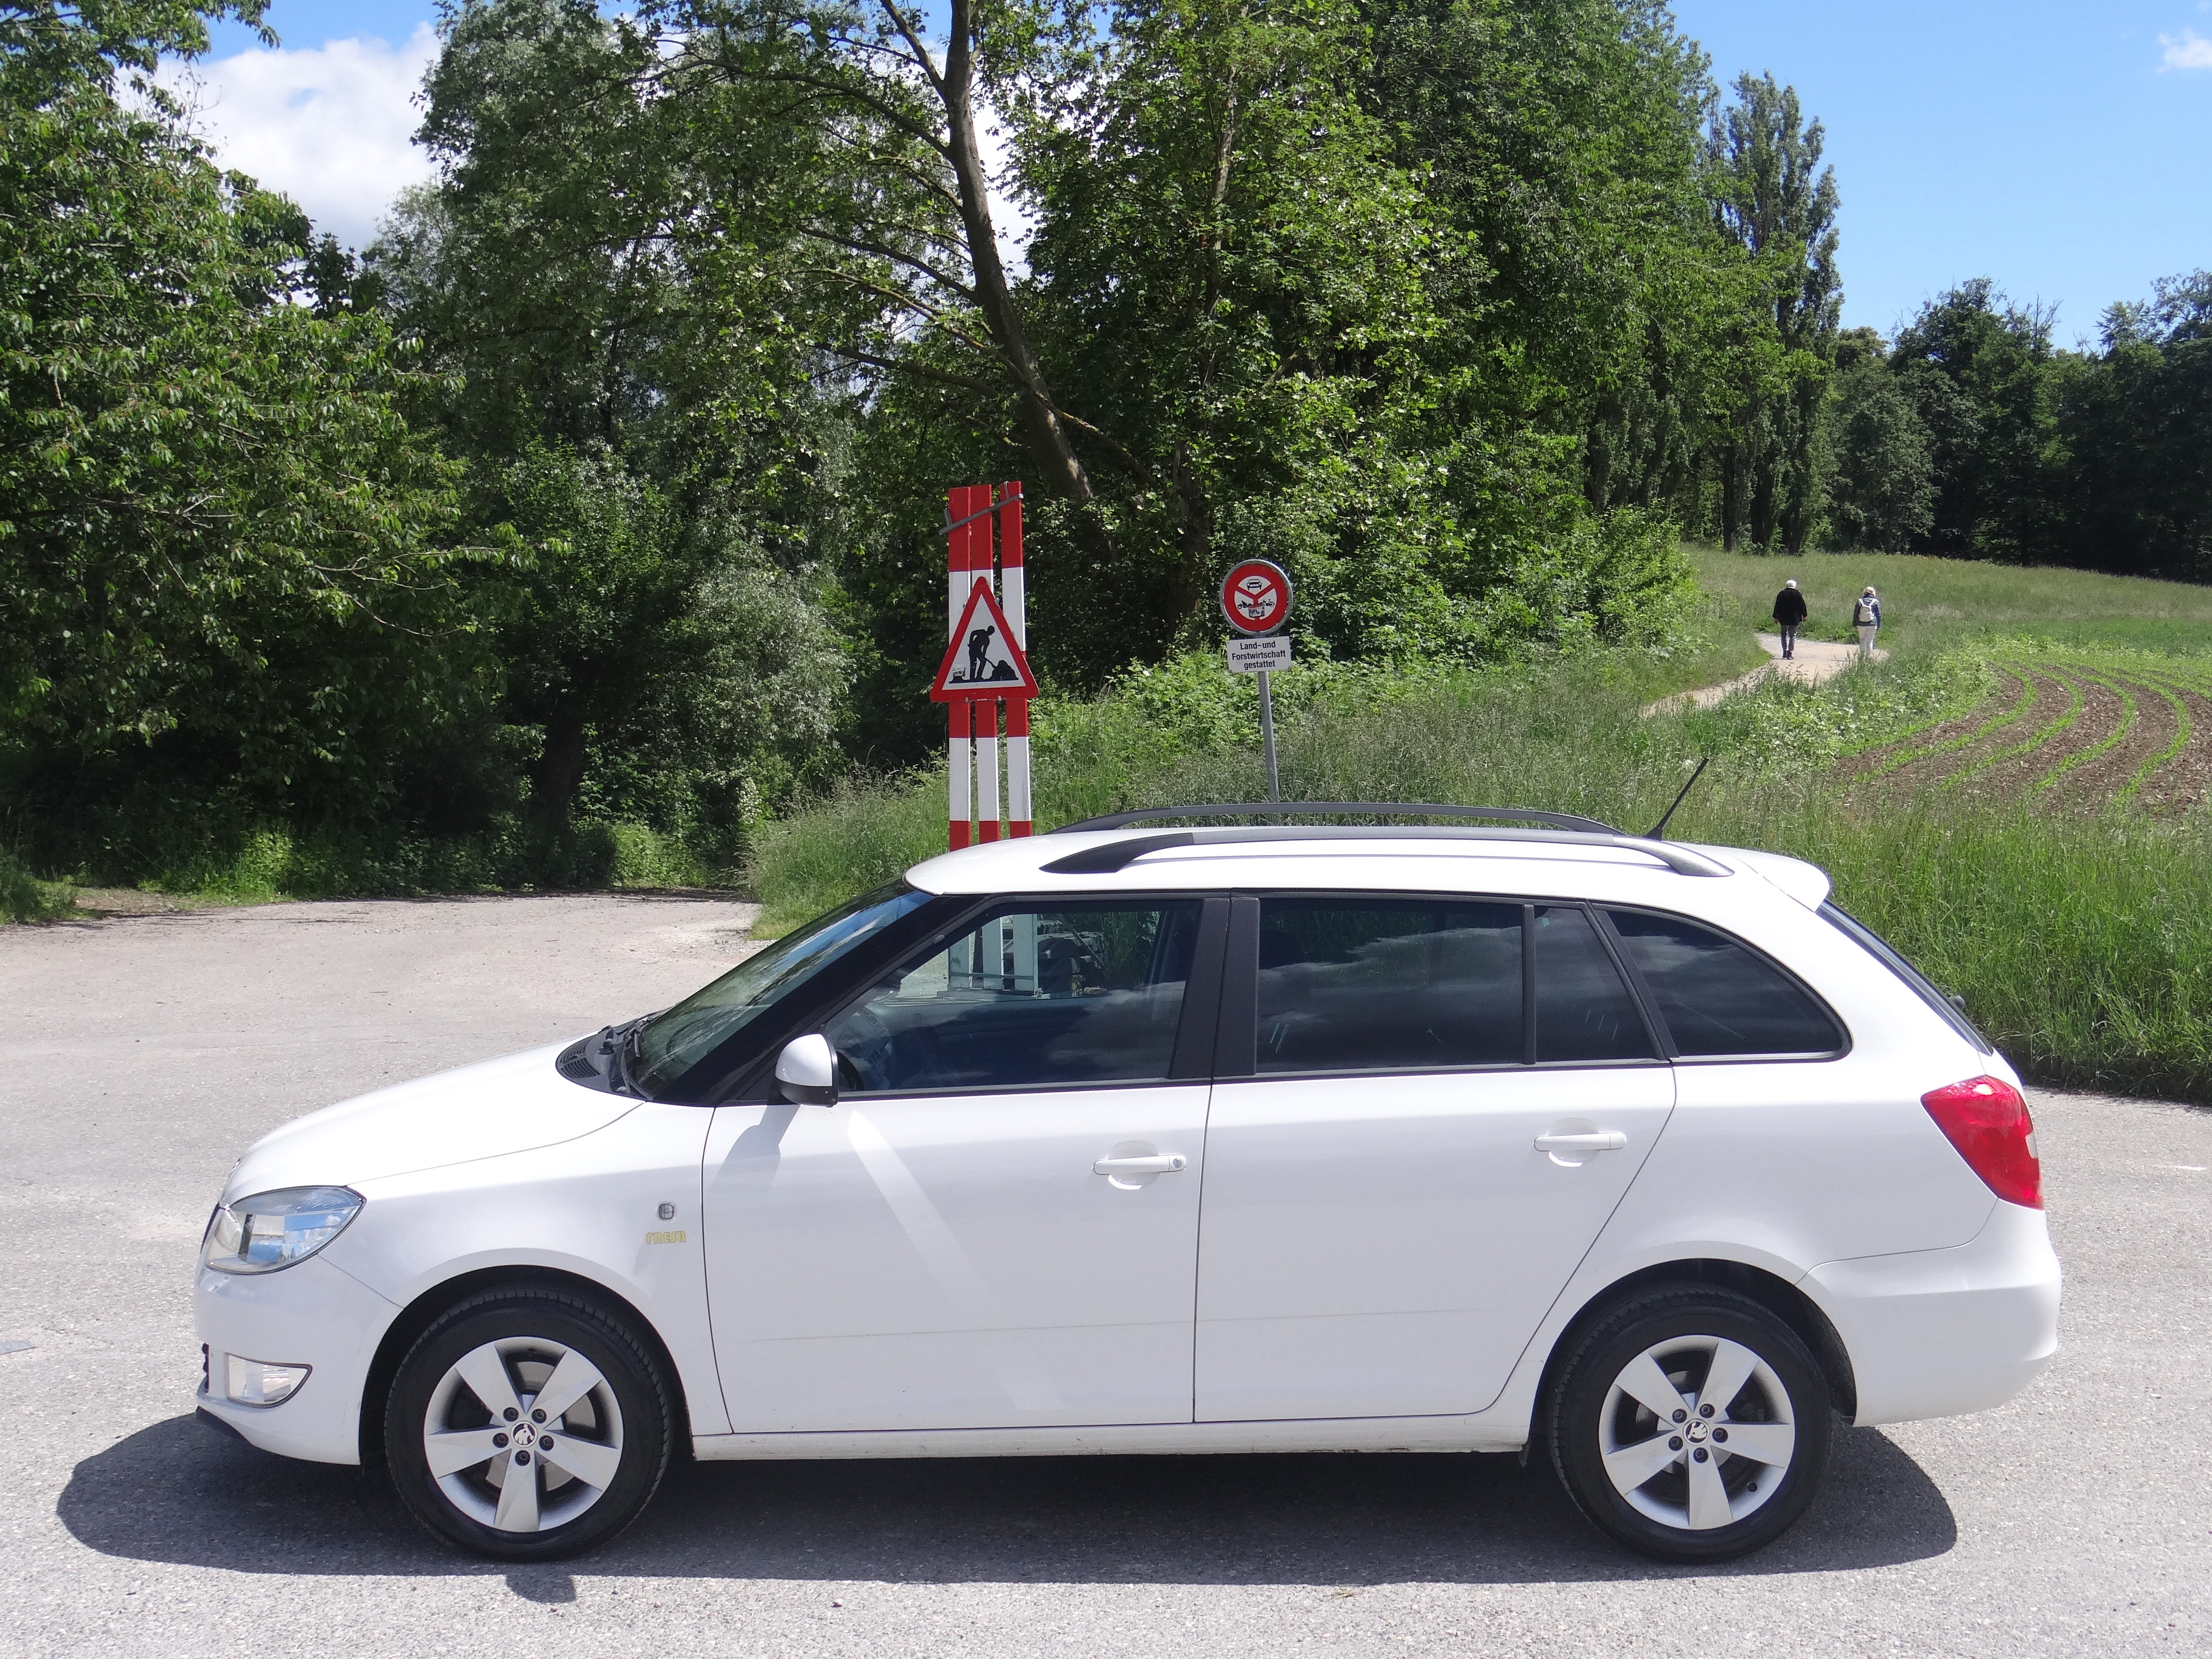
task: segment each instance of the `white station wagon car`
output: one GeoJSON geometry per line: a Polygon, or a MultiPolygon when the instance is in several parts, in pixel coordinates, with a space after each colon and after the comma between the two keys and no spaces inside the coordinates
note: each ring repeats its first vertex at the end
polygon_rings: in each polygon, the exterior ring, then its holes
{"type": "Polygon", "coordinates": [[[1323,1451],[1540,1451],[1592,1523],[1657,1557],[1713,1561],[1768,1542],[1801,1515],[1825,1475],[1837,1414],[1863,1425],[1982,1410],[2014,1396],[2053,1355],[2059,1290],[2029,1117],[2013,1069],[1922,976],[1828,899],[1821,872],[1780,855],[1637,838],[1560,815],[1441,807],[1489,826],[1129,828],[1143,813],[939,856],[769,946],[674,1007],[582,1039],[386,1089],[287,1124],[240,1159],[209,1226],[196,1285],[204,1413],[270,1452],[335,1464],[383,1461],[412,1511],[441,1535],[495,1559],[545,1559],[586,1547],[636,1516],[671,1460],[1323,1451]]]}

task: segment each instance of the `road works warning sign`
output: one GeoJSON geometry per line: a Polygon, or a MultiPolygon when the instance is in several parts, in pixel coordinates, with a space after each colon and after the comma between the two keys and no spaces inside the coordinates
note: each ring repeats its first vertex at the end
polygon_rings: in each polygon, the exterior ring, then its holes
{"type": "Polygon", "coordinates": [[[948,702],[980,699],[1029,698],[1038,696],[1039,687],[1003,613],[985,582],[979,579],[973,586],[929,694],[933,700],[948,702]]]}

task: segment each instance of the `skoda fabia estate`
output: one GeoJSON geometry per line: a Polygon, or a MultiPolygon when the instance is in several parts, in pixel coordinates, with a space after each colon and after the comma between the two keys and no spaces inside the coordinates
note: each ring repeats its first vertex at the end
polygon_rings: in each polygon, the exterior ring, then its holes
{"type": "Polygon", "coordinates": [[[1126,818],[939,856],[769,946],[675,1006],[580,1039],[380,1091],[283,1126],[240,1160],[207,1229],[196,1286],[203,1413],[266,1450],[324,1463],[385,1462],[407,1505],[446,1539],[504,1560],[574,1553],[637,1516],[671,1460],[1337,1451],[1535,1451],[1590,1522],[1626,1545],[1670,1560],[1719,1560],[1769,1542],[1804,1511],[1825,1475],[1836,1422],[1882,1424],[1990,1408],[2019,1392],[2053,1355],[2059,1284],[2020,1079],[1944,995],[1829,899],[1822,872],[1784,856],[1625,836],[1581,819],[1486,811],[1490,826],[1188,828],[1126,818]]]}

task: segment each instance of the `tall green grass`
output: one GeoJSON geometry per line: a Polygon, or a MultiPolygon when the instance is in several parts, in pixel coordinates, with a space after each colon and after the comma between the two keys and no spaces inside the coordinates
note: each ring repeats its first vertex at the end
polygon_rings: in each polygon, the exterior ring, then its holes
{"type": "MultiPolygon", "coordinates": [[[[1285,798],[1510,804],[1581,813],[1641,833],[1664,811],[1702,754],[1718,757],[1668,830],[1677,838],[1768,848],[1808,859],[1830,872],[1838,899],[1967,1002],[1973,1016],[2028,1074],[2050,1083],[2212,1100],[2212,842],[2202,816],[2162,821],[2116,809],[2101,818],[2064,818],[2025,804],[1931,789],[1915,794],[1844,787],[1837,757],[1900,738],[1978,704],[1992,688],[1988,661],[1963,649],[1854,668],[1826,689],[1773,681],[1711,709],[1644,716],[1639,709],[1666,684],[1665,665],[1619,656],[1583,659],[1512,673],[1430,675],[1409,684],[1343,688],[1297,705],[1279,726],[1285,798]]],[[[1264,772],[1249,723],[1207,702],[1210,665],[1182,665],[1180,690],[1139,685],[1096,704],[1048,706],[1040,716],[1039,827],[1121,807],[1261,798],[1264,772]]],[[[752,870],[768,931],[781,931],[944,848],[943,776],[934,773],[853,787],[762,831],[752,870]]]]}

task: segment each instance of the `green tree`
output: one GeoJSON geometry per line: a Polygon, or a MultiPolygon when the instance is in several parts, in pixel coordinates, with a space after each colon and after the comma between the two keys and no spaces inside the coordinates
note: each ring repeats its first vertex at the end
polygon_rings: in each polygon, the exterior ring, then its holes
{"type": "Polygon", "coordinates": [[[78,811],[156,772],[198,799],[228,795],[245,811],[357,819],[392,796],[403,755],[466,710],[474,663],[454,580],[453,477],[407,418],[426,388],[407,349],[376,316],[319,316],[295,303],[308,227],[295,206],[213,165],[146,79],[158,53],[204,50],[205,21],[229,9],[118,5],[76,11],[19,4],[0,17],[0,712],[16,798],[78,811]]]}
{"type": "Polygon", "coordinates": [[[1386,133],[1360,106],[1361,35],[1353,14],[1331,0],[1255,7],[1224,0],[1141,0],[1118,7],[1082,97],[1021,128],[1022,175],[1038,214],[1025,295],[1053,379],[1080,404],[1099,457],[1092,474],[1110,507],[1120,556],[1111,564],[1042,572],[1039,583],[1054,609],[1108,623],[1101,650],[1080,667],[1094,675],[1167,651],[1206,612],[1218,574],[1234,556],[1273,552],[1299,566],[1311,635],[1352,655],[1389,650],[1377,629],[1437,644],[1449,534],[1419,458],[1432,443],[1413,430],[1434,408],[1422,347],[1437,327],[1425,280],[1438,252],[1425,202],[1389,158],[1386,133]]]}
{"type": "Polygon", "coordinates": [[[1932,526],[1936,492],[1931,437],[1914,399],[1887,363],[1887,346],[1873,330],[1860,327],[1839,335],[1837,364],[1825,410],[1826,514],[1831,544],[1843,548],[1899,552],[1909,550],[1932,526]]]}
{"type": "Polygon", "coordinates": [[[2058,362],[2053,392],[2063,476],[2063,545],[2055,551],[2066,562],[2107,570],[2199,581],[2212,580],[2212,272],[2201,271],[2158,283],[2149,302],[2115,305],[2104,319],[2100,356],[2058,362]]]}
{"type": "Polygon", "coordinates": [[[1747,73],[1735,82],[1735,101],[1715,115],[1706,143],[1707,185],[1717,228],[1749,256],[1759,283],[1759,301],[1743,319],[1740,347],[1741,402],[1720,453],[1723,540],[1731,550],[1745,538],[1760,550],[1802,553],[1816,529],[1822,490],[1818,473],[1820,415],[1839,322],[1842,289],[1837,265],[1838,196],[1831,168],[1821,166],[1825,130],[1817,119],[1806,125],[1795,89],[1747,73]]]}
{"type": "Polygon", "coordinates": [[[823,166],[817,129],[788,120],[713,67],[718,41],[664,31],[656,15],[611,16],[569,0],[501,0],[456,11],[428,82],[423,138],[441,166],[438,179],[404,202],[366,274],[449,378],[441,414],[447,442],[475,462],[469,523],[517,556],[477,576],[504,672],[499,708],[527,755],[527,818],[540,849],[560,848],[580,805],[722,840],[755,800],[777,799],[820,760],[823,730],[842,710],[842,668],[823,609],[823,559],[840,538],[848,395],[818,342],[852,337],[877,310],[822,270],[823,245],[801,234],[799,201],[823,166]]]}
{"type": "Polygon", "coordinates": [[[2054,428],[2051,377],[2051,311],[2014,306],[1984,277],[1963,283],[1927,303],[1895,343],[1892,362],[1930,434],[1939,491],[1931,526],[1915,550],[1948,555],[2027,562],[2054,548],[2054,428]]]}

